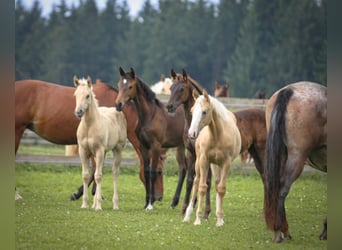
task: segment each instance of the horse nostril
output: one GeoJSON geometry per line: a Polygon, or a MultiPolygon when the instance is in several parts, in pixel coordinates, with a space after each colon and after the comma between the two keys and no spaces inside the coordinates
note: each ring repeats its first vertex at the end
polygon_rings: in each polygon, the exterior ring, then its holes
{"type": "Polygon", "coordinates": [[[116,106],[117,111],[122,111],[122,104],[121,103],[117,103],[116,106]]]}
{"type": "Polygon", "coordinates": [[[167,105],[167,108],[168,112],[172,112],[173,110],[173,106],[174,105],[171,104],[167,105]]]}

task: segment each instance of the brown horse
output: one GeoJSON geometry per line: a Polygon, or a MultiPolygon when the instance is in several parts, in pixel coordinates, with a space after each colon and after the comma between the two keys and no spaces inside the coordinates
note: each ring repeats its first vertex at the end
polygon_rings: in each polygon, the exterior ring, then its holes
{"type": "MultiPolygon", "coordinates": [[[[185,154],[185,148],[183,140],[184,124],[184,112],[183,108],[179,108],[174,115],[168,114],[163,104],[156,98],[155,93],[151,90],[149,86],[136,76],[133,69],[126,73],[120,66],[120,79],[118,83],[119,91],[116,101],[116,106],[117,110],[121,110],[128,101],[132,100],[135,104],[139,118],[136,130],[136,134],[140,142],[140,150],[142,154],[144,165],[144,171],[146,183],[146,200],[145,209],[149,210],[153,209],[154,197],[154,192],[156,177],[156,169],[162,148],[177,147],[177,159],[179,166],[179,172],[185,171],[186,167],[185,154]]],[[[183,181],[179,179],[178,184],[182,185],[183,181]]]]}
{"type": "MultiPolygon", "coordinates": [[[[265,157],[266,129],[265,114],[264,110],[251,108],[249,109],[245,109],[233,112],[237,120],[237,125],[239,129],[241,137],[241,152],[248,151],[252,157],[255,165],[264,183],[263,172],[264,171],[265,157]]],[[[203,91],[203,87],[193,79],[183,70],[183,74],[177,74],[171,69],[171,76],[174,83],[171,88],[171,94],[167,106],[169,112],[173,112],[179,106],[183,104],[186,116],[186,126],[185,130],[188,131],[192,117],[191,109],[195,101],[192,95],[193,89],[200,93],[203,91]]],[[[194,150],[194,146],[193,141],[190,140],[186,145],[190,148],[190,152],[193,152],[191,160],[188,164],[188,176],[186,188],[186,192],[183,206],[181,210],[181,214],[184,214],[186,208],[189,202],[191,190],[193,182],[194,172],[194,163],[196,156],[194,150]]],[[[206,210],[203,217],[207,218],[210,212],[210,189],[207,189],[206,210]]],[[[208,177],[207,184],[210,187],[210,177],[208,177]]]]}
{"type": "MultiPolygon", "coordinates": [[[[268,133],[266,147],[266,156],[267,158],[265,170],[266,185],[265,194],[265,216],[267,227],[274,232],[273,242],[280,242],[291,238],[288,228],[285,209],[285,200],[289,192],[292,183],[299,177],[303,170],[305,162],[311,166],[322,171],[327,172],[326,150],[327,150],[327,90],[325,86],[315,83],[302,81],[288,85],[274,93],[268,102],[266,109],[266,121],[268,133]]],[[[327,225],[325,220],[322,234],[320,235],[320,239],[327,239],[327,225]]]]}
{"type": "Polygon", "coordinates": [[[227,97],[231,96],[229,94],[229,89],[230,85],[228,81],[225,85],[220,85],[218,81],[215,81],[215,87],[214,96],[217,97],[227,97]]]}
{"type": "MultiPolygon", "coordinates": [[[[37,80],[23,80],[15,82],[15,154],[19,146],[20,140],[26,128],[31,130],[41,137],[53,143],[64,145],[73,144],[77,144],[76,131],[80,121],[73,113],[75,106],[74,94],[75,88],[37,80]]],[[[138,117],[134,105],[128,104],[123,110],[127,123],[127,136],[138,155],[140,162],[140,179],[145,185],[145,180],[143,172],[143,163],[141,154],[139,148],[139,141],[135,134],[135,130],[138,117]]],[[[114,88],[98,80],[93,86],[93,89],[100,106],[114,107],[118,91],[114,88]]],[[[155,199],[160,200],[163,195],[163,186],[162,163],[159,159],[158,168],[158,175],[156,183],[155,199]]],[[[78,199],[83,193],[83,186],[81,186],[77,192],[71,195],[71,199],[78,199]]],[[[94,180],[92,175],[89,185],[94,180]]],[[[93,161],[93,171],[96,169],[93,161]]],[[[93,195],[95,190],[93,187],[93,195]]]]}

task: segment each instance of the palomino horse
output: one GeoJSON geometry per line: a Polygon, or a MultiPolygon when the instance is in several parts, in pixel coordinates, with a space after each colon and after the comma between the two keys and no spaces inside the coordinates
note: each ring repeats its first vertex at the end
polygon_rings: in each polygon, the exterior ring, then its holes
{"type": "MultiPolygon", "coordinates": [[[[237,125],[239,129],[241,137],[241,152],[248,152],[253,157],[254,163],[264,183],[263,172],[264,170],[265,158],[266,128],[265,113],[262,109],[249,108],[233,112],[237,120],[237,125]]],[[[169,112],[173,112],[177,107],[183,104],[186,118],[186,131],[188,131],[192,118],[191,109],[195,101],[192,94],[193,90],[197,90],[200,94],[204,88],[199,83],[194,80],[183,70],[183,74],[177,74],[171,69],[171,75],[174,82],[171,89],[171,94],[167,106],[169,112]]],[[[193,161],[189,160],[188,165],[188,176],[186,188],[186,192],[183,206],[181,210],[181,214],[184,214],[185,210],[189,203],[190,195],[193,182],[194,172],[194,163],[195,159],[194,144],[192,140],[191,140],[185,145],[190,148],[189,151],[193,153],[193,161]]],[[[207,218],[210,211],[210,188],[208,188],[206,198],[206,208],[204,218],[207,218]]],[[[210,187],[210,179],[208,174],[207,186],[210,187]]]]}
{"type": "MultiPolygon", "coordinates": [[[[289,192],[292,183],[299,177],[303,170],[305,162],[311,166],[322,171],[327,172],[326,150],[327,148],[327,90],[325,86],[315,83],[302,81],[288,85],[274,93],[268,102],[266,109],[266,121],[268,133],[266,148],[266,156],[267,158],[265,170],[266,185],[265,194],[265,216],[267,227],[274,232],[273,242],[279,242],[291,238],[288,228],[285,209],[285,200],[289,192]]],[[[320,235],[320,239],[327,239],[327,225],[325,220],[322,234],[320,235]]]]}
{"type": "Polygon", "coordinates": [[[214,96],[217,97],[229,97],[229,89],[230,85],[228,81],[225,85],[220,85],[218,81],[215,81],[215,87],[214,96]]]}
{"type": "MultiPolygon", "coordinates": [[[[171,87],[171,95],[167,105],[168,112],[172,113],[176,111],[179,106],[183,104],[184,109],[185,113],[185,123],[184,134],[183,139],[188,152],[187,157],[187,173],[188,171],[186,186],[186,191],[184,200],[183,205],[181,209],[181,215],[184,215],[186,209],[189,203],[191,191],[193,183],[193,179],[195,174],[195,162],[196,158],[195,145],[194,141],[188,135],[188,130],[189,130],[192,118],[192,114],[191,109],[195,101],[192,95],[192,91],[195,90],[200,93],[203,91],[203,87],[188,75],[184,69],[182,70],[182,74],[176,74],[172,68],[171,73],[171,77],[173,84],[171,87]]],[[[206,220],[211,212],[210,203],[211,170],[209,171],[208,176],[207,183],[208,187],[206,197],[206,207],[204,217],[206,220]]],[[[175,199],[173,200],[172,207],[173,208],[178,204],[181,191],[182,190],[178,190],[178,193],[174,197],[175,199]]],[[[184,182],[184,180],[186,173],[184,170],[182,178],[184,182]]]]}
{"type": "MultiPolygon", "coordinates": [[[[154,190],[156,178],[156,169],[162,148],[177,147],[177,159],[179,166],[179,172],[186,168],[185,152],[185,148],[183,140],[184,124],[184,112],[183,108],[178,109],[174,115],[168,114],[163,104],[156,98],[155,93],[151,90],[149,86],[136,76],[134,70],[131,68],[130,72],[125,72],[120,66],[120,79],[118,83],[119,91],[116,101],[117,110],[121,110],[128,101],[132,100],[135,104],[139,118],[136,130],[137,136],[140,142],[140,150],[142,154],[144,165],[144,171],[146,183],[146,200],[145,209],[149,210],[153,209],[154,197],[154,190]]],[[[179,178],[178,185],[182,185],[182,183],[179,178]]]]}
{"type": "Polygon", "coordinates": [[[201,224],[202,206],[202,201],[207,188],[206,181],[210,165],[215,180],[216,196],[216,215],[217,219],[216,226],[223,226],[224,222],[223,217],[223,201],[226,191],[226,178],[232,162],[239,153],[241,146],[241,139],[239,130],[236,124],[236,119],[233,113],[226,109],[224,105],[216,99],[212,97],[204,90],[203,95],[199,96],[197,91],[193,92],[195,100],[193,108],[193,116],[189,131],[189,137],[196,139],[195,144],[196,155],[195,170],[196,175],[193,183],[192,198],[188,207],[183,222],[189,222],[195,201],[197,193],[199,193],[198,200],[198,205],[196,215],[195,225],[201,224]]]}
{"type": "MultiPolygon", "coordinates": [[[[64,145],[73,144],[77,144],[76,131],[80,121],[73,113],[75,106],[74,94],[75,88],[46,82],[37,80],[22,80],[15,82],[15,154],[19,146],[20,141],[25,129],[30,129],[41,137],[53,143],[64,145]]],[[[138,117],[135,108],[134,104],[127,104],[123,110],[127,121],[127,135],[128,139],[132,144],[140,160],[140,179],[145,185],[142,157],[139,148],[139,141],[135,133],[136,126],[138,117]]],[[[118,90],[98,80],[93,86],[93,90],[98,100],[100,106],[114,107],[118,90]]],[[[162,161],[160,160],[158,166],[158,173],[155,189],[156,200],[162,199],[163,193],[163,188],[162,161]]],[[[83,190],[82,185],[78,190],[78,192],[71,195],[71,199],[77,199],[82,196],[83,190]]],[[[93,163],[93,171],[95,171],[94,161],[93,163]]],[[[92,178],[89,183],[91,185],[92,178]]]]}
{"type": "Polygon", "coordinates": [[[86,79],[78,79],[75,75],[73,79],[76,89],[74,94],[76,101],[75,116],[81,120],[77,129],[77,138],[79,150],[79,154],[82,162],[83,192],[83,199],[81,208],[88,208],[88,183],[90,178],[89,171],[90,156],[94,157],[96,164],[96,168],[94,176],[97,187],[93,200],[93,208],[96,210],[102,210],[102,197],[101,192],[103,168],[105,156],[108,151],[111,150],[115,159],[112,169],[114,191],[113,194],[113,209],[118,209],[118,185],[117,180],[119,173],[119,169],[121,161],[121,154],[127,139],[127,126],[125,117],[123,112],[119,112],[113,107],[98,107],[98,102],[92,90],[92,84],[90,76],[86,79]]]}

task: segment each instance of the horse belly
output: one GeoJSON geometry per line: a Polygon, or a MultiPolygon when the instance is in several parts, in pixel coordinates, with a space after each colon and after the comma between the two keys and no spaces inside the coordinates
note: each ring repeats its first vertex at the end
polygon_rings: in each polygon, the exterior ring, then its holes
{"type": "Polygon", "coordinates": [[[311,152],[307,160],[306,161],[307,164],[316,169],[325,172],[327,172],[327,154],[326,149],[327,151],[326,145],[322,147],[311,152]]]}

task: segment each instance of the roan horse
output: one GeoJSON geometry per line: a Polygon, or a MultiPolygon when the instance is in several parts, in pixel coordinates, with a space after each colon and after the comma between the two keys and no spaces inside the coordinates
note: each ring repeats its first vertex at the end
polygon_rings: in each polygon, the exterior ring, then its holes
{"type": "MultiPolygon", "coordinates": [[[[132,99],[135,104],[139,118],[136,130],[136,134],[140,142],[140,150],[142,154],[144,165],[144,171],[146,183],[146,203],[144,208],[147,210],[153,209],[154,197],[154,190],[156,178],[156,169],[159,157],[163,148],[177,147],[177,159],[179,166],[179,172],[186,168],[185,151],[185,147],[183,142],[184,122],[184,112],[183,108],[179,108],[174,115],[168,114],[163,104],[156,98],[155,93],[151,90],[149,86],[136,76],[133,69],[126,73],[120,66],[120,78],[118,83],[119,91],[116,101],[117,110],[121,110],[126,103],[132,99]]],[[[184,182],[179,179],[177,188],[184,182]]]]}
{"type": "Polygon", "coordinates": [[[236,124],[236,119],[233,113],[226,109],[223,104],[213,97],[209,96],[204,89],[203,95],[199,96],[197,91],[193,91],[195,102],[193,109],[193,115],[191,124],[189,130],[189,137],[196,139],[195,144],[196,155],[195,170],[196,173],[193,185],[192,198],[186,212],[183,222],[189,222],[197,194],[199,192],[198,201],[198,205],[196,215],[195,225],[201,224],[202,206],[202,201],[207,188],[206,180],[210,166],[215,180],[216,196],[216,215],[217,219],[216,226],[223,226],[224,222],[223,217],[223,201],[226,191],[226,179],[231,163],[240,152],[241,144],[241,140],[240,133],[236,124]]]}
{"type": "MultiPolygon", "coordinates": [[[[15,153],[17,152],[21,139],[25,129],[30,129],[41,137],[53,143],[64,145],[73,144],[77,144],[76,131],[80,121],[73,113],[75,105],[74,94],[75,88],[37,80],[23,80],[15,82],[15,153]]],[[[123,110],[125,116],[127,121],[127,135],[128,139],[132,144],[140,160],[140,179],[145,185],[142,157],[139,148],[139,142],[135,132],[136,125],[138,117],[135,108],[134,104],[127,104],[123,110]]],[[[101,81],[97,81],[93,86],[93,90],[98,100],[100,106],[114,107],[117,94],[117,90],[101,81]]],[[[159,160],[158,167],[158,173],[155,189],[155,199],[158,200],[162,198],[163,194],[162,160],[159,160]]],[[[83,195],[83,187],[78,188],[78,192],[71,195],[71,199],[77,199],[83,195]]],[[[89,182],[89,186],[93,179],[93,175],[89,182]]],[[[95,169],[94,160],[93,162],[93,172],[95,169]]],[[[93,188],[93,195],[95,190],[93,188]]]]}
{"type": "MultiPolygon", "coordinates": [[[[244,109],[233,112],[237,120],[237,125],[239,129],[241,137],[241,152],[248,151],[253,158],[254,163],[264,183],[263,172],[264,172],[265,156],[266,130],[265,111],[261,109],[250,108],[244,109]]],[[[185,111],[186,123],[185,121],[186,126],[185,130],[188,131],[192,117],[191,109],[193,106],[195,101],[192,94],[193,90],[197,90],[200,94],[203,90],[203,87],[188,75],[184,69],[183,70],[182,74],[177,74],[171,69],[171,76],[174,83],[171,88],[171,94],[167,106],[169,112],[174,112],[182,103],[185,111]]],[[[193,182],[194,172],[194,163],[195,159],[194,144],[192,140],[189,140],[186,146],[190,148],[189,150],[192,154],[188,164],[188,173],[185,198],[181,213],[183,215],[189,203],[190,195],[193,182]]],[[[207,219],[210,212],[210,191],[208,187],[206,198],[206,209],[203,217],[207,219]]],[[[210,187],[210,179],[208,174],[207,186],[210,187]]],[[[189,138],[187,134],[185,138],[189,138]]]]}
{"type": "MultiPolygon", "coordinates": [[[[266,185],[265,194],[265,216],[267,227],[274,232],[273,242],[280,242],[291,238],[288,228],[285,209],[285,200],[289,192],[292,183],[299,177],[303,170],[305,162],[311,166],[322,171],[327,172],[326,150],[327,150],[327,90],[325,86],[315,83],[302,81],[288,85],[274,93],[268,102],[266,109],[266,121],[268,133],[266,148],[266,156],[267,158],[265,170],[266,185]]],[[[319,239],[327,239],[327,222],[325,219],[323,230],[319,239]]]]}
{"type": "Polygon", "coordinates": [[[76,88],[74,95],[76,100],[75,114],[81,121],[77,129],[77,138],[80,158],[82,162],[83,192],[83,199],[81,208],[88,208],[88,185],[90,177],[89,168],[90,157],[94,157],[96,164],[96,169],[94,174],[96,185],[96,192],[93,198],[93,208],[96,210],[102,210],[102,197],[101,193],[102,187],[102,179],[105,156],[108,151],[112,151],[113,155],[115,159],[112,167],[113,183],[113,209],[119,209],[118,200],[118,185],[117,180],[119,173],[119,169],[121,161],[121,155],[122,151],[125,146],[127,138],[127,126],[125,117],[123,112],[119,112],[113,107],[98,107],[98,102],[92,90],[92,85],[91,78],[83,79],[78,79],[75,75],[73,81],[76,88]]]}

